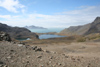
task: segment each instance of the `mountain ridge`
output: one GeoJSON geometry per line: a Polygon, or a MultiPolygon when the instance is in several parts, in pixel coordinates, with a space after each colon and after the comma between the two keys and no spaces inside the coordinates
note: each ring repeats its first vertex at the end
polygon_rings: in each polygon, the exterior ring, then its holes
{"type": "Polygon", "coordinates": [[[98,17],[91,23],[79,26],[72,26],[61,31],[60,34],[65,34],[69,36],[74,35],[86,35],[94,33],[100,33],[100,17],[98,17]]]}
{"type": "Polygon", "coordinates": [[[25,26],[25,28],[30,29],[47,29],[47,28],[36,26],[32,25],[30,26],[25,26]]]}
{"type": "Polygon", "coordinates": [[[16,38],[14,39],[19,38],[27,38],[38,39],[38,35],[37,35],[29,30],[25,28],[19,27],[13,27],[9,26],[6,24],[0,23],[0,31],[2,31],[8,33],[11,37],[12,38],[16,38]]]}

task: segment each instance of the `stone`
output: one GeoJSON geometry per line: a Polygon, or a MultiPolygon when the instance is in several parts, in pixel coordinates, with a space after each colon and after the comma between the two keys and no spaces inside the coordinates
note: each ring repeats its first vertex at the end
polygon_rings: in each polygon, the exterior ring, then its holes
{"type": "Polygon", "coordinates": [[[56,54],[58,52],[51,51],[51,53],[56,54]]]}
{"type": "Polygon", "coordinates": [[[3,67],[3,65],[0,65],[0,67],[3,67]]]}
{"type": "Polygon", "coordinates": [[[35,49],[35,51],[44,51],[40,48],[36,48],[38,49],[35,49]]]}
{"type": "Polygon", "coordinates": [[[6,65],[4,65],[4,67],[9,67],[6,65]]]}
{"type": "Polygon", "coordinates": [[[24,46],[22,44],[18,44],[19,47],[24,46]]]}
{"type": "Polygon", "coordinates": [[[44,67],[44,65],[41,65],[41,67],[44,67]]]}
{"type": "Polygon", "coordinates": [[[44,52],[49,53],[51,52],[47,50],[44,52]]]}
{"type": "Polygon", "coordinates": [[[65,56],[65,58],[69,58],[69,56],[65,56]]]}
{"type": "Polygon", "coordinates": [[[26,56],[29,58],[30,58],[30,56],[26,56]]]}
{"type": "Polygon", "coordinates": [[[37,47],[38,46],[33,46],[32,48],[34,51],[37,47]]]}
{"type": "Polygon", "coordinates": [[[63,64],[59,63],[58,63],[59,66],[63,64]]]}
{"type": "Polygon", "coordinates": [[[79,57],[77,60],[80,61],[79,57]]]}
{"type": "Polygon", "coordinates": [[[51,64],[51,61],[49,61],[49,64],[51,64]]]}
{"type": "Polygon", "coordinates": [[[26,62],[29,64],[29,61],[26,62]]]}
{"type": "Polygon", "coordinates": [[[5,32],[0,31],[0,41],[11,41],[11,39],[9,35],[10,34],[8,34],[5,32]]]}
{"type": "Polygon", "coordinates": [[[50,59],[53,59],[53,56],[51,56],[50,59]]]}
{"type": "Polygon", "coordinates": [[[0,64],[4,64],[4,63],[0,61],[0,64]]]}
{"type": "Polygon", "coordinates": [[[37,56],[37,58],[42,58],[42,56],[37,56]]]}
{"type": "Polygon", "coordinates": [[[40,61],[43,61],[43,59],[40,59],[40,61]]]}
{"type": "Polygon", "coordinates": [[[7,59],[11,59],[11,56],[8,56],[7,59]]]}
{"type": "Polygon", "coordinates": [[[9,50],[12,52],[14,52],[14,50],[9,50]]]}
{"type": "Polygon", "coordinates": [[[85,67],[89,67],[91,66],[87,66],[85,67]]]}
{"type": "Polygon", "coordinates": [[[21,42],[19,44],[25,45],[25,43],[21,42]]]}

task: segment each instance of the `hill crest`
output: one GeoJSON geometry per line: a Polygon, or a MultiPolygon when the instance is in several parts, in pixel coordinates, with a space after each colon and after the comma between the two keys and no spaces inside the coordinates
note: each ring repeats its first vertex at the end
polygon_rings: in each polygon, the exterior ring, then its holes
{"type": "Polygon", "coordinates": [[[77,26],[72,26],[61,31],[60,34],[65,34],[69,36],[74,35],[86,35],[94,33],[100,33],[100,17],[97,17],[93,22],[85,25],[77,26]]]}

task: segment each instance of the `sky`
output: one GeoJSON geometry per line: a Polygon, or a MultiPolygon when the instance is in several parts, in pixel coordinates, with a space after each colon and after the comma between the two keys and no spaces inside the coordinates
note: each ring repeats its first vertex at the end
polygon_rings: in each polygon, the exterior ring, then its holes
{"type": "Polygon", "coordinates": [[[70,26],[84,25],[85,24],[93,22],[93,21],[95,18],[100,16],[100,0],[0,0],[0,22],[6,24],[10,25],[11,26],[18,26],[20,27],[33,25],[47,28],[66,28],[70,26]]]}

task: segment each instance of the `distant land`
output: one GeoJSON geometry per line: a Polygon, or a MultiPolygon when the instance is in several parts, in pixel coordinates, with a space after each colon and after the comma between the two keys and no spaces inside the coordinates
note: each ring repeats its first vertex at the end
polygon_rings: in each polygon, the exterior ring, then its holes
{"type": "Polygon", "coordinates": [[[0,33],[2,31],[8,33],[11,37],[12,38],[16,39],[19,38],[27,38],[38,39],[38,35],[35,34],[37,33],[32,32],[29,30],[25,28],[19,27],[13,27],[9,26],[6,24],[0,23],[0,33]]]}
{"type": "Polygon", "coordinates": [[[32,25],[30,26],[25,26],[25,28],[30,29],[47,29],[47,28],[36,26],[32,25]]]}
{"type": "Polygon", "coordinates": [[[85,35],[97,33],[100,33],[100,17],[97,17],[93,22],[85,25],[77,26],[72,26],[61,31],[60,34],[65,34],[69,36],[74,35],[85,35]]]}

